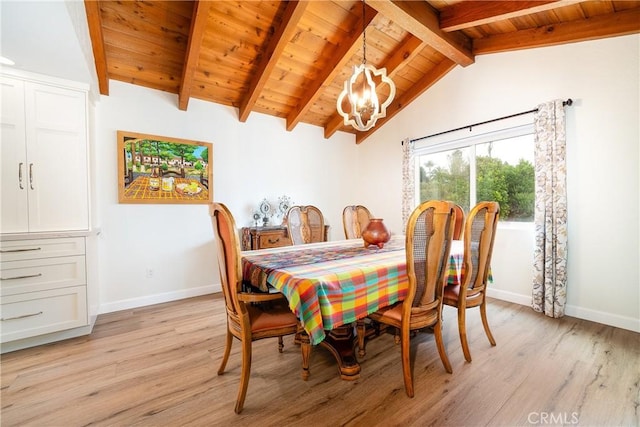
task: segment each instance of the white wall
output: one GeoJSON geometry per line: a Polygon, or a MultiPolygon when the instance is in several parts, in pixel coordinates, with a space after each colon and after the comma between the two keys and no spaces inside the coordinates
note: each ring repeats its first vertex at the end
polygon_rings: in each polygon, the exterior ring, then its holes
{"type": "Polygon", "coordinates": [[[177,96],[111,80],[109,96],[101,96],[95,108],[95,167],[98,225],[102,230],[100,238],[100,291],[101,313],[211,292],[220,289],[211,225],[206,205],[167,205],[117,204],[117,130],[121,130],[209,142],[213,143],[214,184],[214,200],[225,203],[235,216],[238,227],[249,225],[252,212],[264,197],[274,203],[281,195],[288,195],[295,204],[316,204],[323,212],[330,227],[330,238],[337,239],[343,238],[341,215],[344,205],[359,202],[351,197],[357,193],[350,184],[357,175],[356,163],[357,149],[353,136],[340,132],[328,140],[324,139],[322,128],[299,124],[293,132],[286,132],[284,120],[252,112],[246,123],[238,122],[236,109],[191,99],[187,111],[177,109],[177,96]],[[153,278],[146,278],[146,271],[153,268],[153,278]]]}
{"type": "MultiPolygon", "coordinates": [[[[360,187],[365,201],[396,232],[401,231],[401,139],[415,138],[535,108],[540,103],[555,99],[573,98],[575,104],[567,109],[567,167],[569,239],[567,314],[633,330],[640,331],[639,208],[639,172],[640,35],[630,36],[477,57],[474,65],[455,69],[361,145],[359,156],[362,167],[360,187]],[[386,165],[369,169],[363,165],[386,165]],[[385,189],[384,197],[380,197],[380,189],[385,189]]],[[[492,267],[496,279],[490,290],[493,296],[529,305],[531,300],[532,229],[501,229],[496,238],[492,267]]]]}

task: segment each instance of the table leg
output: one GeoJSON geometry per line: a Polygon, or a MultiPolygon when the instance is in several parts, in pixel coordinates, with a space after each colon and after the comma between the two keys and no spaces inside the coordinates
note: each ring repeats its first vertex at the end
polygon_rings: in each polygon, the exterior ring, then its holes
{"type": "Polygon", "coordinates": [[[310,360],[311,348],[310,339],[307,333],[303,330],[296,335],[296,341],[300,343],[301,347],[302,359],[302,372],[301,376],[304,381],[308,380],[310,373],[309,368],[310,364],[310,360]]]}
{"type": "Polygon", "coordinates": [[[354,336],[353,325],[345,325],[327,332],[325,339],[319,344],[323,347],[329,350],[336,359],[340,373],[341,380],[355,380],[359,378],[361,368],[357,360],[354,348],[356,343],[357,337],[354,336]]]}
{"type": "MultiPolygon", "coordinates": [[[[326,337],[319,345],[329,350],[335,358],[338,365],[341,379],[346,380],[355,380],[359,378],[360,370],[360,366],[356,358],[354,349],[357,342],[358,338],[353,331],[353,325],[346,325],[337,328],[331,331],[327,331],[326,337]]],[[[311,349],[310,339],[305,330],[295,335],[295,343],[302,345],[302,363],[303,367],[301,376],[304,381],[308,380],[310,374],[309,365],[311,349]]]]}

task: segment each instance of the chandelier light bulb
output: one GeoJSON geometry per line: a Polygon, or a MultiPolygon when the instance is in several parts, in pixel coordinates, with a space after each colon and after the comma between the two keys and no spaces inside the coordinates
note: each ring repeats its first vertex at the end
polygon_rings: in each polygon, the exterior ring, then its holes
{"type": "Polygon", "coordinates": [[[378,119],[386,117],[386,110],[393,100],[395,96],[395,86],[390,78],[386,74],[385,67],[379,70],[370,65],[361,64],[355,67],[352,76],[344,82],[344,87],[337,100],[337,110],[344,120],[344,125],[350,125],[355,129],[361,131],[366,131],[374,127],[378,119]],[[374,77],[378,78],[383,83],[389,85],[389,95],[383,103],[379,103],[374,77]],[[344,110],[343,103],[350,105],[348,111],[344,110]]]}

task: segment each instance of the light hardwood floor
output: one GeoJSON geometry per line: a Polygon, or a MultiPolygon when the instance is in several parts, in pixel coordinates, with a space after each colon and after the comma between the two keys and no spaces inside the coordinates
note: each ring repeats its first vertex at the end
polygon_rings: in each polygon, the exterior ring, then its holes
{"type": "Polygon", "coordinates": [[[431,334],[421,333],[413,339],[415,398],[409,399],[404,392],[399,349],[390,333],[369,341],[360,379],[352,382],[340,381],[335,363],[327,351],[315,348],[311,360],[311,377],[306,383],[300,379],[300,351],[290,338],[285,340],[285,352],[278,353],[276,339],[254,342],[253,364],[244,411],[238,416],[233,411],[238,386],[240,362],[239,344],[236,340],[225,374],[219,377],[216,373],[224,348],[225,317],[222,298],[212,295],[99,316],[93,335],[1,355],[1,426],[77,426],[92,425],[139,426],[225,425],[296,426],[449,426],[579,425],[594,426],[638,426],[640,422],[640,334],[568,317],[553,320],[534,312],[529,308],[497,300],[488,303],[488,318],[498,345],[492,348],[483,332],[478,311],[469,309],[467,325],[473,362],[465,364],[458,338],[455,310],[445,306],[444,338],[454,374],[444,372],[431,334]]]}

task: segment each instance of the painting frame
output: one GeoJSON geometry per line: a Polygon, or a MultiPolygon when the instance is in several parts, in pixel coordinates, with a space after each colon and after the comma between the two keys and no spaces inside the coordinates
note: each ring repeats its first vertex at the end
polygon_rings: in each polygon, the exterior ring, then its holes
{"type": "Polygon", "coordinates": [[[117,130],[118,186],[118,202],[125,204],[210,204],[213,200],[213,143],[199,141],[117,130]]]}

